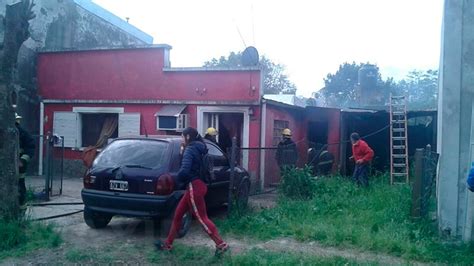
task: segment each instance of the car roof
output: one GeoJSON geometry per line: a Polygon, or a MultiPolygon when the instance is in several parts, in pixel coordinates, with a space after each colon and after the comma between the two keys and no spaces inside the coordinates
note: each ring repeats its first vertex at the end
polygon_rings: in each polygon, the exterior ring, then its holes
{"type": "Polygon", "coordinates": [[[173,142],[182,141],[182,137],[181,136],[169,135],[151,135],[145,136],[142,135],[138,136],[125,136],[114,139],[115,140],[131,140],[129,139],[136,140],[157,140],[169,142],[173,142]]]}

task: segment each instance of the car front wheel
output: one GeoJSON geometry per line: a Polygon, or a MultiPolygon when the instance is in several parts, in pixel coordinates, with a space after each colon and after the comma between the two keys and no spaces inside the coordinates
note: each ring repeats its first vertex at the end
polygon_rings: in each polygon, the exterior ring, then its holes
{"type": "Polygon", "coordinates": [[[87,225],[92,228],[97,229],[98,229],[106,227],[111,220],[112,219],[112,215],[110,215],[94,211],[89,209],[90,208],[85,207],[84,210],[84,219],[87,225]]]}

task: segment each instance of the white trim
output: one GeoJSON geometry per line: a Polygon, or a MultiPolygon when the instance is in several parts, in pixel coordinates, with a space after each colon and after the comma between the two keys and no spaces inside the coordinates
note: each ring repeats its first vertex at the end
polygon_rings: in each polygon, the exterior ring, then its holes
{"type": "Polygon", "coordinates": [[[73,111],[71,112],[80,113],[124,113],[124,108],[122,107],[73,107],[73,111]]]}
{"type": "MultiPolygon", "coordinates": [[[[262,99],[261,112],[262,112],[261,117],[262,118],[260,131],[261,135],[261,147],[266,147],[266,125],[267,107],[266,103],[264,99],[262,99]]],[[[262,192],[264,190],[265,180],[265,149],[262,149],[260,153],[260,188],[262,192]]]]}
{"type": "Polygon", "coordinates": [[[44,121],[44,103],[42,102],[40,102],[40,121],[39,136],[40,134],[39,141],[39,157],[38,164],[39,162],[38,169],[38,170],[40,177],[43,173],[43,149],[44,121]]]}
{"type": "MultiPolygon", "coordinates": [[[[199,132],[205,132],[206,128],[204,122],[204,113],[243,113],[243,126],[242,143],[242,147],[249,147],[249,126],[250,122],[249,115],[249,107],[220,106],[197,106],[197,128],[199,132]]],[[[242,158],[243,165],[242,166],[246,169],[248,169],[248,163],[249,159],[248,154],[248,150],[243,151],[242,158]]]]}

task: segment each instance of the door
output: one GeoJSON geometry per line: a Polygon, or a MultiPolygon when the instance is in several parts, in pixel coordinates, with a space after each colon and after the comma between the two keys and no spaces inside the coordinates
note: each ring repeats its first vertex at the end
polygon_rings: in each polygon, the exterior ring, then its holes
{"type": "Polygon", "coordinates": [[[208,187],[209,191],[207,195],[207,202],[213,205],[219,205],[226,202],[228,198],[228,194],[230,174],[230,165],[228,160],[221,149],[214,144],[206,140],[206,145],[208,149],[208,153],[213,163],[213,167],[214,179],[208,187]]]}

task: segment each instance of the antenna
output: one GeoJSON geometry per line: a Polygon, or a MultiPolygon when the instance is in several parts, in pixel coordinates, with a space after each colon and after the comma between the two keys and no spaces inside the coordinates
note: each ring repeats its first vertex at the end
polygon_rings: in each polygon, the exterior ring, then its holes
{"type": "Polygon", "coordinates": [[[255,37],[255,33],[254,18],[254,11],[253,4],[251,4],[251,19],[252,29],[253,45],[256,46],[255,37]]]}
{"type": "Polygon", "coordinates": [[[246,43],[237,24],[234,18],[233,20],[234,22],[238,33],[243,43],[244,47],[247,47],[246,43]]]}

